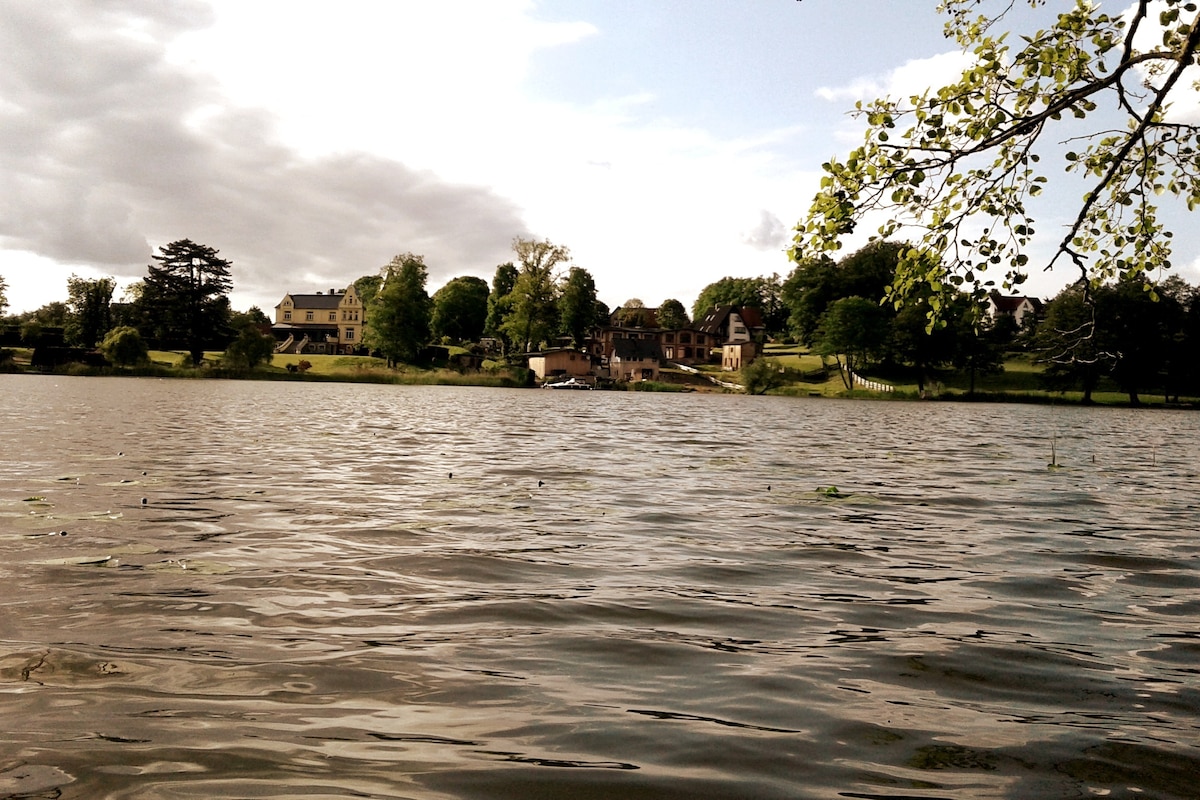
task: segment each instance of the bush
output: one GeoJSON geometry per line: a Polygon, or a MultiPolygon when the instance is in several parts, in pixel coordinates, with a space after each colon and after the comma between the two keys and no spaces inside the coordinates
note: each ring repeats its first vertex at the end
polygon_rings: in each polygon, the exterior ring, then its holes
{"type": "Polygon", "coordinates": [[[241,330],[237,339],[230,343],[221,358],[222,365],[230,368],[242,370],[251,370],[264,363],[269,364],[274,354],[276,342],[273,337],[262,333],[258,328],[252,325],[248,325],[241,330]]]}
{"type": "Polygon", "coordinates": [[[148,349],[138,330],[130,326],[122,326],[110,330],[99,346],[100,351],[110,363],[122,367],[141,366],[149,363],[148,349]]]}
{"type": "Polygon", "coordinates": [[[770,358],[758,358],[743,367],[741,371],[742,382],[747,394],[763,394],[769,390],[782,386],[785,381],[785,376],[778,360],[770,358]]]}

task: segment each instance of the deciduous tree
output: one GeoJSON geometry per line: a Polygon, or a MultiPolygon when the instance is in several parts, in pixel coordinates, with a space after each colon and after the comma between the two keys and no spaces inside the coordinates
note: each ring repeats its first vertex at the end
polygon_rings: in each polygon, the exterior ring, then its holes
{"type": "Polygon", "coordinates": [[[849,391],[853,389],[859,372],[882,355],[888,343],[888,318],[878,302],[855,296],[836,300],[821,317],[815,348],[821,356],[835,358],[844,384],[849,391]]]}
{"type": "Polygon", "coordinates": [[[237,311],[231,312],[229,324],[231,329],[239,332],[248,325],[267,326],[271,324],[270,318],[257,306],[251,306],[247,311],[243,312],[237,311]]]}
{"type": "Polygon", "coordinates": [[[430,324],[433,339],[439,340],[444,337],[454,341],[477,341],[483,334],[488,312],[489,290],[487,282],[475,276],[461,276],[452,279],[434,294],[432,301],[433,307],[430,324]]]}
{"type": "Polygon", "coordinates": [[[364,336],[367,346],[378,351],[391,363],[399,362],[412,363],[416,361],[422,346],[428,342],[431,301],[426,291],[427,269],[422,256],[406,253],[394,257],[381,271],[382,283],[367,312],[368,322],[364,336]]]}
{"type": "Polygon", "coordinates": [[[732,305],[736,307],[749,307],[761,308],[760,285],[761,278],[736,278],[727,276],[704,287],[693,304],[692,313],[693,319],[701,319],[717,306],[732,305]]]}
{"type": "Polygon", "coordinates": [[[742,367],[741,376],[743,387],[747,393],[753,395],[764,394],[769,390],[784,385],[785,377],[780,363],[777,359],[769,358],[757,358],[742,367]]]}
{"type": "Polygon", "coordinates": [[[137,366],[149,363],[149,359],[147,346],[138,330],[131,326],[121,326],[110,329],[98,348],[109,362],[117,366],[137,366]]]}
{"type": "Polygon", "coordinates": [[[539,241],[517,238],[512,244],[520,267],[512,292],[512,307],[502,326],[514,344],[527,353],[548,339],[558,327],[557,312],[557,283],[555,271],[558,265],[570,259],[569,249],[546,240],[539,241]]]}
{"type": "Polygon", "coordinates": [[[880,298],[893,280],[902,252],[909,248],[905,243],[873,242],[846,256],[836,263],[825,256],[813,258],[797,265],[782,287],[781,294],[790,313],[789,324],[794,334],[805,344],[812,344],[821,317],[832,303],[841,298],[856,296],[867,298],[880,298]]]}
{"type": "Polygon", "coordinates": [[[1094,310],[1089,293],[1080,284],[1073,284],[1063,290],[1047,304],[1044,318],[1034,337],[1034,347],[1038,355],[1038,361],[1044,364],[1043,378],[1048,388],[1063,391],[1077,386],[1083,393],[1082,402],[1090,404],[1101,375],[1105,373],[1115,357],[1112,353],[1106,352],[1097,337],[1094,310]]]}
{"type": "Polygon", "coordinates": [[[1063,12],[1064,3],[1024,0],[1049,15],[1047,26],[1017,38],[1006,31],[1006,16],[1017,0],[942,0],[947,36],[956,40],[971,60],[957,80],[943,87],[908,97],[888,97],[859,105],[856,113],[866,126],[864,143],[842,159],[831,159],[807,217],[798,224],[791,256],[798,264],[836,250],[870,213],[880,212],[879,237],[904,236],[915,242],[905,253],[889,293],[901,303],[921,284],[931,289],[930,310],[936,319],[944,298],[960,287],[986,290],[985,270],[1002,269],[1006,288],[1022,283],[1029,268],[1038,198],[1050,181],[1047,163],[1055,159],[1071,174],[1083,197],[1041,268],[1050,269],[1065,261],[1086,289],[1116,277],[1156,276],[1171,263],[1171,233],[1159,215],[1158,197],[1176,197],[1190,210],[1200,202],[1200,128],[1170,114],[1171,102],[1197,91],[1192,70],[1200,44],[1197,5],[1189,0],[1137,0],[1127,13],[1111,16],[1090,0],[1076,0],[1063,12]]]}
{"type": "Polygon", "coordinates": [[[658,310],[658,321],[659,327],[669,330],[676,330],[688,327],[691,323],[684,306],[679,300],[672,298],[663,301],[658,310]]]}
{"type": "Polygon", "coordinates": [[[1141,392],[1154,387],[1164,365],[1167,341],[1165,321],[1175,312],[1173,299],[1165,296],[1155,300],[1143,275],[1126,277],[1099,289],[1096,300],[1097,334],[1108,350],[1116,355],[1110,372],[1123,392],[1127,393],[1130,405],[1141,405],[1141,392]]]}
{"type": "Polygon", "coordinates": [[[1182,394],[1195,395],[1200,394],[1200,319],[1200,289],[1190,285],[1178,276],[1172,276],[1159,287],[1159,293],[1167,300],[1166,307],[1168,313],[1164,315],[1165,334],[1164,353],[1164,399],[1169,402],[1173,397],[1177,402],[1182,394]]]}
{"type": "Polygon", "coordinates": [[[485,326],[485,334],[499,341],[505,354],[511,349],[512,343],[504,327],[505,321],[512,310],[513,301],[512,292],[519,274],[512,262],[497,265],[488,299],[488,311],[485,326]]]}
{"type": "Polygon", "coordinates": [[[627,327],[648,327],[651,323],[651,313],[640,298],[630,298],[621,305],[616,313],[616,324],[627,327]]]}
{"type": "Polygon", "coordinates": [[[112,326],[111,302],[116,286],[116,279],[109,277],[94,279],[87,279],[73,275],[67,280],[68,296],[67,304],[69,311],[65,333],[69,344],[89,349],[94,348],[112,326]]]}
{"type": "Polygon", "coordinates": [[[252,370],[263,364],[270,364],[274,354],[276,342],[273,336],[263,333],[256,324],[246,324],[240,330],[238,337],[227,346],[221,358],[221,363],[236,370],[252,370]]]}
{"type": "Polygon", "coordinates": [[[596,322],[597,310],[597,295],[594,279],[588,271],[573,265],[561,283],[558,304],[561,333],[571,338],[574,347],[583,348],[596,322]]]}

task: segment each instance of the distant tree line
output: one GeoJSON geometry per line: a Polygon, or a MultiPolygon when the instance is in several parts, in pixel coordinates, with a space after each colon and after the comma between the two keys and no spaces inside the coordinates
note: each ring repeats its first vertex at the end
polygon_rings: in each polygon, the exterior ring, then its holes
{"type": "Polygon", "coordinates": [[[1154,287],[1144,275],[1132,275],[1101,285],[1073,283],[1045,304],[1042,315],[1029,315],[1020,329],[1012,316],[990,314],[986,303],[967,292],[928,288],[915,291],[903,304],[881,303],[910,244],[878,241],[836,262],[823,258],[800,262],[782,285],[779,295],[789,312],[788,334],[837,363],[850,389],[856,375],[865,370],[906,370],[922,392],[938,369],[967,371],[974,392],[976,376],[1001,371],[1007,353],[1022,352],[1044,367],[1045,389],[1081,391],[1087,403],[1102,381],[1108,381],[1137,405],[1145,392],[1157,390],[1168,400],[1200,396],[1200,290],[1175,276],[1154,287]]]}
{"type": "Polygon", "coordinates": [[[570,264],[569,249],[546,240],[517,238],[512,242],[516,261],[498,265],[491,286],[473,275],[453,278],[430,298],[426,288],[428,273],[423,256],[411,253],[398,255],[376,275],[362,276],[354,284],[366,310],[365,347],[395,363],[415,361],[425,344],[477,344],[486,337],[495,341],[502,354],[527,353],[563,337],[582,347],[595,325],[607,320],[608,308],[597,299],[594,279],[587,270],[570,264]]]}
{"type": "Polygon", "coordinates": [[[148,349],[185,350],[189,365],[200,365],[205,350],[223,351],[223,366],[248,369],[270,360],[275,345],[272,337],[262,329],[271,322],[257,306],[246,312],[234,312],[227,296],[232,287],[231,264],[213,248],[184,238],[160,247],[143,280],[131,285],[120,302],[112,301],[117,282],[111,277],[88,279],[72,275],[67,281],[67,301],[49,303],[34,311],[5,318],[6,340],[16,337],[29,346],[59,346],[87,351],[100,350],[112,363],[131,366],[145,362],[148,349]]]}
{"type": "MultiPolygon", "coordinates": [[[[1102,285],[1073,284],[1045,304],[1043,315],[1029,316],[1021,329],[1010,316],[993,315],[977,295],[929,288],[900,304],[882,303],[912,245],[879,240],[837,261],[824,257],[799,262],[787,277],[723,278],[703,288],[691,309],[695,321],[720,305],[758,309],[764,323],[760,337],[798,341],[837,366],[849,389],[863,372],[905,374],[923,391],[941,370],[968,372],[972,392],[977,376],[1001,371],[1007,354],[1021,351],[1043,366],[1047,390],[1080,390],[1086,403],[1101,384],[1115,386],[1137,404],[1143,394],[1156,390],[1169,399],[1200,396],[1200,290],[1175,276],[1154,287],[1142,276],[1130,276],[1102,285]]],[[[614,315],[599,298],[590,272],[570,263],[570,250],[546,240],[516,238],[512,244],[515,260],[498,265],[490,286],[477,276],[455,277],[430,297],[425,257],[408,252],[396,256],[377,273],[354,281],[365,310],[364,348],[394,364],[417,362],[428,343],[475,345],[489,338],[504,356],[527,353],[559,341],[583,347],[595,327],[611,323],[678,330],[693,325],[683,304],[672,297],[653,310],[632,297],[614,315]]],[[[143,280],[130,286],[121,302],[114,302],[115,279],[69,278],[66,302],[52,302],[33,312],[3,318],[8,342],[15,332],[28,345],[56,337],[65,346],[103,352],[114,364],[144,362],[147,348],[187,351],[187,363],[198,366],[206,350],[223,351],[222,365],[247,370],[270,360],[276,343],[268,331],[270,320],[257,306],[243,313],[230,309],[231,265],[213,248],[184,239],[160,247],[143,280]]],[[[775,380],[775,371],[763,365],[756,386],[775,380]]],[[[0,314],[7,308],[6,283],[0,276],[0,314]]]]}

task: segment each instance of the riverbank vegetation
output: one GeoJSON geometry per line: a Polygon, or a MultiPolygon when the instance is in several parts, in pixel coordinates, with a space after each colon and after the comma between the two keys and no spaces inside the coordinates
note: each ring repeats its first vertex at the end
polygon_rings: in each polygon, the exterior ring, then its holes
{"type": "Polygon", "coordinates": [[[193,278],[159,276],[160,287],[142,288],[130,302],[111,303],[112,281],[69,281],[69,300],[20,319],[9,318],[0,331],[0,371],[34,370],[80,375],[129,375],[532,387],[529,355],[540,348],[573,347],[582,351],[598,388],[627,388],[645,391],[745,391],[751,394],[1147,404],[1195,405],[1200,394],[1200,290],[1175,276],[1152,286],[1142,275],[1088,288],[1072,285],[1048,302],[989,294],[983,302],[966,292],[921,295],[900,306],[878,302],[895,282],[908,244],[877,241],[837,261],[818,257],[798,264],[787,278],[725,278],[704,288],[702,301],[738,310],[741,330],[692,321],[678,300],[651,309],[635,297],[611,313],[597,298],[592,276],[576,265],[560,276],[553,268],[569,260],[569,251],[546,242],[515,242],[519,263],[499,265],[491,286],[479,279],[454,278],[430,298],[423,257],[409,253],[397,257],[378,274],[354,282],[365,314],[363,344],[340,354],[291,351],[277,329],[295,330],[296,324],[273,326],[261,311],[233,312],[225,295],[214,290],[196,311],[181,308],[206,285],[226,286],[227,264],[210,249],[184,240],[169,247],[173,260],[195,267],[193,278]],[[649,343],[654,366],[631,380],[608,380],[602,360],[620,338],[649,343]],[[719,343],[738,333],[753,340],[739,372],[730,370],[719,343]],[[693,348],[689,364],[666,352],[702,335],[716,348],[693,348]],[[197,262],[215,258],[217,279],[206,278],[197,262]],[[1020,301],[1020,315],[1011,311],[1012,300],[1020,301]],[[176,311],[193,322],[174,322],[176,311]]]}

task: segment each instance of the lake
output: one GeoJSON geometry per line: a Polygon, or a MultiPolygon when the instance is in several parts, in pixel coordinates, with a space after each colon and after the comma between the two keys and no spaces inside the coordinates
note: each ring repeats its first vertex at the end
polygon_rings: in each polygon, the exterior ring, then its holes
{"type": "Polygon", "coordinates": [[[1200,758],[1200,416],[1194,412],[1013,405],[306,383],[0,375],[0,798],[934,798],[1197,797],[1200,758]]]}

